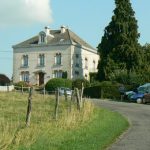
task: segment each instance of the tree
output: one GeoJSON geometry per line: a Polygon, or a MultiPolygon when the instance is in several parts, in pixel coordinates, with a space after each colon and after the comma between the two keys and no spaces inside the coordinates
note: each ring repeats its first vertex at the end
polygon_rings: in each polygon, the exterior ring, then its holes
{"type": "Polygon", "coordinates": [[[116,7],[114,10],[114,14],[111,21],[107,27],[105,28],[103,38],[102,36],[101,42],[98,46],[98,51],[100,55],[100,60],[98,66],[98,79],[102,81],[103,80],[109,80],[109,75],[117,70],[126,70],[128,74],[129,75],[132,70],[138,70],[138,67],[140,67],[141,63],[142,52],[139,45],[138,40],[139,37],[137,21],[134,16],[135,12],[133,10],[131,5],[130,0],[115,0],[115,3],[116,7]]]}
{"type": "Polygon", "coordinates": [[[150,72],[150,44],[146,43],[142,48],[144,53],[144,60],[143,61],[144,63],[143,66],[144,64],[143,68],[145,66],[147,71],[147,68],[150,72]]]}

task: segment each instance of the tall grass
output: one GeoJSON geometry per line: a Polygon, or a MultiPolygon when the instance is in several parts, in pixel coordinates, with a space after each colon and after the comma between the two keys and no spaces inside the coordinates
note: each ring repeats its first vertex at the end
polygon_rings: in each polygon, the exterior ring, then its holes
{"type": "Polygon", "coordinates": [[[84,109],[79,112],[76,108],[76,103],[73,101],[71,113],[68,108],[68,102],[64,100],[64,98],[60,96],[60,100],[58,116],[58,120],[54,120],[54,115],[55,97],[47,95],[44,97],[43,95],[33,94],[32,107],[31,123],[30,127],[25,127],[25,119],[26,115],[27,103],[28,94],[24,94],[12,92],[8,93],[0,93],[0,149],[3,150],[85,150],[96,150],[103,149],[107,146],[114,141],[114,140],[121,132],[127,128],[128,124],[124,118],[118,114],[114,113],[101,109],[96,109],[91,102],[87,101],[84,105],[84,109]]]}

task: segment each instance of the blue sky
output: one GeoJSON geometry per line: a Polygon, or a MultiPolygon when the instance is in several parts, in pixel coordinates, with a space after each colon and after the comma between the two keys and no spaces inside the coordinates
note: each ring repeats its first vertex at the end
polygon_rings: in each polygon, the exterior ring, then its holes
{"type": "MultiPolygon", "coordinates": [[[[1,0],[0,13],[0,73],[4,73],[10,77],[12,76],[13,61],[12,54],[12,46],[33,36],[39,33],[45,26],[49,25],[53,29],[58,29],[61,25],[65,25],[94,47],[96,47],[101,40],[105,26],[107,26],[110,21],[113,14],[113,11],[115,7],[114,0],[94,0],[90,1],[82,0],[25,0],[15,0],[11,2],[10,0],[1,0]]],[[[139,41],[142,45],[146,43],[150,43],[150,21],[148,15],[150,12],[149,5],[150,7],[150,0],[131,0],[133,8],[136,13],[135,15],[138,21],[139,29],[141,36],[139,41]]]]}

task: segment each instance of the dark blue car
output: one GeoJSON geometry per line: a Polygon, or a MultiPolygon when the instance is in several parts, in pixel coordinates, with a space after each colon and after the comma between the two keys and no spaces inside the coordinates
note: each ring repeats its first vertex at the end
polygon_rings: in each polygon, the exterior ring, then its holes
{"type": "Polygon", "coordinates": [[[138,87],[136,92],[133,92],[133,93],[130,97],[131,100],[136,102],[139,103],[143,103],[143,98],[145,94],[150,93],[150,83],[147,83],[143,85],[138,87]]]}

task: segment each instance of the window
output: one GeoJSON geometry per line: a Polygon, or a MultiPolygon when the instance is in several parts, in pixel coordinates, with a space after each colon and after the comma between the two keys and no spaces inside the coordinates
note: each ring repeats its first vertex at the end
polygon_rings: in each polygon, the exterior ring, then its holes
{"type": "Polygon", "coordinates": [[[75,75],[76,77],[79,76],[79,71],[75,71],[75,75]]]}
{"type": "Polygon", "coordinates": [[[40,54],[38,60],[38,66],[44,66],[45,64],[45,55],[44,54],[40,54]]]}
{"type": "Polygon", "coordinates": [[[57,65],[61,65],[61,53],[57,53],[55,57],[55,64],[57,65]]]}
{"type": "Polygon", "coordinates": [[[54,73],[54,78],[62,78],[62,72],[63,74],[62,70],[55,70],[54,73]]]}
{"type": "Polygon", "coordinates": [[[80,66],[79,63],[79,54],[76,54],[76,62],[75,67],[79,67],[80,66]]]}
{"type": "Polygon", "coordinates": [[[85,58],[85,69],[88,69],[88,60],[89,59],[85,58]]]}
{"type": "Polygon", "coordinates": [[[41,43],[45,43],[45,34],[41,34],[40,36],[41,40],[41,43]]]}
{"type": "Polygon", "coordinates": [[[93,61],[93,70],[94,72],[96,68],[96,64],[94,59],[93,61]]]}
{"type": "Polygon", "coordinates": [[[85,75],[85,79],[89,78],[88,77],[86,73],[85,75]]]}
{"type": "Polygon", "coordinates": [[[28,55],[23,55],[22,58],[22,67],[28,67],[28,55]]]}
{"type": "Polygon", "coordinates": [[[79,58],[79,54],[76,54],[76,58],[79,58]]]}
{"type": "Polygon", "coordinates": [[[21,81],[28,82],[29,82],[29,72],[28,71],[26,72],[21,72],[21,81]]]}

